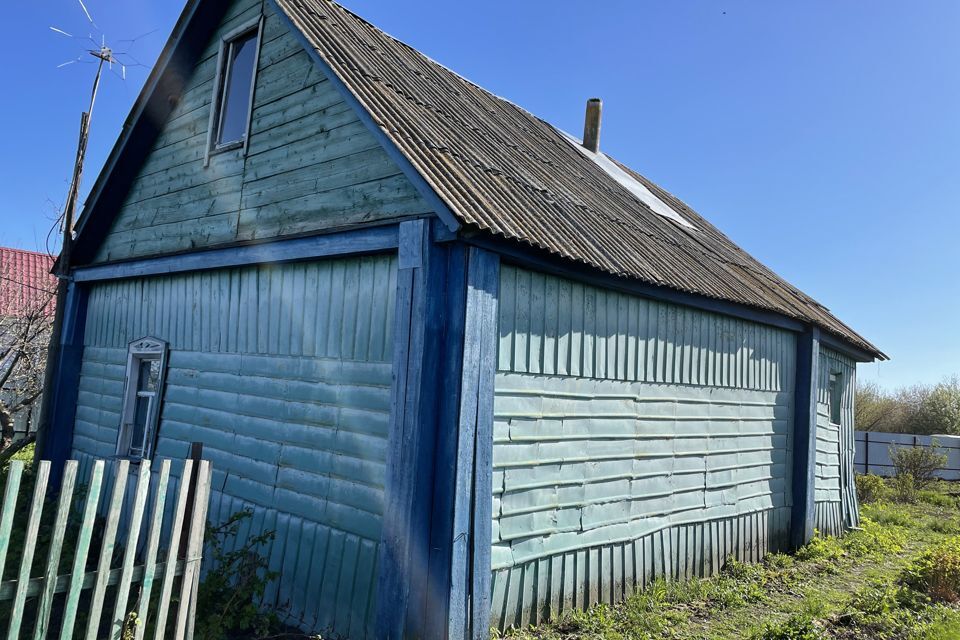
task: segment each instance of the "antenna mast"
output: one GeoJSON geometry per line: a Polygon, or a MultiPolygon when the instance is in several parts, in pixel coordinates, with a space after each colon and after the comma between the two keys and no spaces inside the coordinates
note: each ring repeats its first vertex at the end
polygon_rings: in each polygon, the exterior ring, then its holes
{"type": "MultiPolygon", "coordinates": [[[[81,114],[80,132],[74,168],[63,215],[63,230],[61,251],[56,266],[57,285],[54,315],[46,364],[40,416],[36,432],[36,454],[39,459],[46,457],[47,439],[53,418],[51,412],[54,405],[55,386],[61,358],[61,342],[70,276],[70,268],[73,246],[73,230],[90,128],[90,122],[105,63],[110,69],[117,60],[103,38],[99,48],[87,52],[97,60],[97,70],[94,78],[88,109],[81,114]]],[[[80,4],[90,23],[96,25],[81,0],[80,4]]],[[[69,35],[59,29],[51,28],[55,31],[69,35]]]]}

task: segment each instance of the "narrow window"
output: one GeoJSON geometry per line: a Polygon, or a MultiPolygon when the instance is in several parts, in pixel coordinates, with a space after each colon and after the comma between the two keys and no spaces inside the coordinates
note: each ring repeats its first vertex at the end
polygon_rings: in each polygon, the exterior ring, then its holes
{"type": "Polygon", "coordinates": [[[117,455],[138,459],[152,457],[166,368],[167,346],[165,342],[152,338],[143,338],[129,344],[124,400],[117,449],[117,455]]]}
{"type": "Polygon", "coordinates": [[[253,29],[225,42],[221,60],[219,88],[215,126],[214,148],[221,149],[241,145],[245,140],[247,135],[252,98],[252,90],[256,71],[259,29],[253,29]]]}
{"type": "Polygon", "coordinates": [[[830,421],[832,424],[841,425],[841,404],[843,389],[843,385],[842,374],[835,372],[831,372],[829,379],[828,397],[830,412],[830,421]]]}

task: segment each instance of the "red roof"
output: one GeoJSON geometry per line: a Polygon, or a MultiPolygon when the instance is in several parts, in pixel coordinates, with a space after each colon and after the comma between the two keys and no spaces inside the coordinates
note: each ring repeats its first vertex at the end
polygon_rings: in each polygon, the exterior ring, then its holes
{"type": "Polygon", "coordinates": [[[0,247],[0,317],[18,315],[29,312],[43,305],[47,313],[53,313],[53,298],[56,286],[56,277],[50,273],[55,258],[45,254],[24,250],[0,247]]]}

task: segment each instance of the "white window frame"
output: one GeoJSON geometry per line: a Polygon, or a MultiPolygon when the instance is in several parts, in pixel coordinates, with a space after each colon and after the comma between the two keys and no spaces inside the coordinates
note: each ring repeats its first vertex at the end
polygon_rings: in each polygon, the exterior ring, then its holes
{"type": "Polygon", "coordinates": [[[263,15],[242,25],[222,36],[220,43],[209,118],[206,152],[204,166],[208,166],[212,155],[218,153],[241,148],[244,155],[247,151],[251,127],[257,75],[259,68],[259,58],[262,44],[263,26],[263,15]],[[253,64],[253,76],[250,91],[245,132],[242,140],[218,145],[218,140],[224,103],[222,92],[228,85],[226,76],[229,72],[229,54],[232,43],[242,37],[255,32],[256,48],[253,64]]]}
{"type": "Polygon", "coordinates": [[[129,343],[128,350],[123,401],[116,453],[118,457],[134,460],[151,459],[156,441],[161,405],[164,392],[169,347],[167,342],[153,337],[145,337],[129,343]],[[140,455],[131,454],[134,415],[138,397],[144,397],[151,395],[144,432],[144,444],[140,455]],[[145,361],[160,361],[159,374],[155,391],[145,392],[139,389],[140,364],[145,361]]]}

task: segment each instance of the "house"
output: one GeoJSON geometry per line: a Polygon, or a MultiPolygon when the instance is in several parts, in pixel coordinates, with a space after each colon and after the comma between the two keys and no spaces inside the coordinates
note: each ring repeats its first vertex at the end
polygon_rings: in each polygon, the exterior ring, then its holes
{"type": "Polygon", "coordinates": [[[211,518],[223,518],[247,506],[256,510],[251,529],[277,531],[267,557],[280,574],[265,597],[303,629],[350,637],[487,637],[489,627],[534,623],[565,609],[619,600],[655,577],[710,574],[730,555],[746,560],[802,544],[818,530],[837,534],[859,521],[852,479],[855,364],[886,356],[818,303],[760,264],[677,198],[596,149],[600,104],[588,105],[587,145],[457,75],[328,0],[191,0],[143,90],[79,220],[54,414],[53,459],[184,457],[190,441],[202,441],[215,470],[211,518]]]}
{"type": "Polygon", "coordinates": [[[50,273],[54,258],[46,254],[19,249],[0,247],[0,449],[11,442],[20,440],[35,431],[39,410],[49,333],[53,315],[56,280],[50,273]]]}

